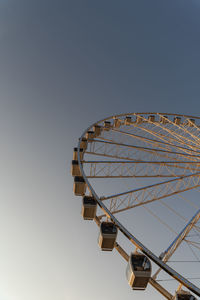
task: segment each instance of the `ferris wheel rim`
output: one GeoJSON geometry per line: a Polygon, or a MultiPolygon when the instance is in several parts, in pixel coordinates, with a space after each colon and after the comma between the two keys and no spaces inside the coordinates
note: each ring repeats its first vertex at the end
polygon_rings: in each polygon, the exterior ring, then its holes
{"type": "Polygon", "coordinates": [[[98,121],[89,126],[82,134],[79,139],[77,150],[77,155],[78,161],[80,168],[81,173],[85,181],[88,188],[93,196],[96,200],[99,206],[110,219],[119,229],[125,237],[126,237],[138,248],[158,266],[163,270],[196,295],[200,297],[200,289],[187,279],[165,263],[141,242],[131,233],[125,228],[105,205],[96,193],[89,181],[84,171],[83,167],[81,163],[80,152],[80,144],[82,139],[86,134],[93,126],[98,125],[103,122],[112,119],[124,116],[139,115],[149,115],[151,114],[165,116],[165,115],[170,116],[175,116],[189,118],[200,119],[200,117],[182,114],[168,113],[146,112],[141,113],[126,113],[113,115],[98,121]]]}

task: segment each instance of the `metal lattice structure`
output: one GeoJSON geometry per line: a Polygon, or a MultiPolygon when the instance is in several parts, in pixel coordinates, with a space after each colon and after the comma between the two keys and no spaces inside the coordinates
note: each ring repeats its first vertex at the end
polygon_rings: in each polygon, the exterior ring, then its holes
{"type": "MultiPolygon", "coordinates": [[[[99,227],[103,220],[108,220],[113,223],[126,238],[135,246],[137,251],[146,255],[153,264],[154,275],[149,279],[149,283],[167,299],[177,299],[173,289],[179,291],[190,291],[191,295],[200,296],[200,289],[195,281],[198,277],[191,280],[193,270],[196,268],[195,277],[199,274],[198,268],[200,261],[200,228],[199,224],[200,214],[199,194],[200,180],[200,118],[185,115],[156,113],[130,113],[110,117],[100,121],[87,128],[79,139],[78,146],[74,155],[72,175],[79,179],[84,188],[79,194],[83,196],[87,195],[94,198],[99,207],[95,213],[94,220],[99,227]],[[163,227],[166,236],[165,240],[169,241],[168,248],[164,250],[162,244],[153,242],[149,246],[145,246],[145,234],[141,235],[138,229],[137,238],[133,229],[129,230],[122,222],[125,217],[127,222],[132,219],[133,214],[142,215],[143,211],[159,224],[157,235],[162,234],[158,231],[163,227]],[[171,257],[179,257],[179,267],[173,261],[171,257]],[[165,284],[165,280],[174,282],[172,289],[169,284],[165,284]],[[190,261],[190,255],[194,258],[189,267],[186,263],[190,261]],[[170,231],[169,238],[166,232],[170,231]]],[[[129,257],[123,246],[116,241],[114,246],[127,262],[129,257]]],[[[143,227],[151,228],[151,222],[147,218],[143,223],[143,227]]],[[[137,224],[133,225],[138,228],[137,224]]]]}

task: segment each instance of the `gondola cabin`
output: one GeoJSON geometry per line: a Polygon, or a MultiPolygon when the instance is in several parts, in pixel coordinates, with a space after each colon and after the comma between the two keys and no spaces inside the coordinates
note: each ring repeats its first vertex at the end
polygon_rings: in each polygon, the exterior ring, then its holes
{"type": "Polygon", "coordinates": [[[79,165],[78,160],[72,160],[71,171],[71,175],[74,176],[81,176],[80,166],[79,165]]]}
{"type": "Polygon", "coordinates": [[[89,196],[84,196],[82,200],[82,215],[84,220],[93,220],[96,215],[97,205],[97,203],[95,199],[93,198],[95,197],[89,196]]]}
{"type": "Polygon", "coordinates": [[[180,125],[181,123],[181,118],[179,117],[174,117],[174,122],[176,125],[180,125]]]}
{"type": "Polygon", "coordinates": [[[109,131],[111,128],[111,122],[109,121],[105,121],[104,124],[104,130],[109,131]]]}
{"type": "Polygon", "coordinates": [[[168,122],[168,117],[166,116],[161,116],[160,118],[160,122],[163,124],[167,124],[168,122]]]}
{"type": "MultiPolygon", "coordinates": [[[[78,160],[78,148],[76,148],[78,147],[74,148],[73,156],[73,160],[78,160]]],[[[81,147],[79,150],[80,156],[80,160],[84,159],[83,158],[83,150],[81,147]]]]}
{"type": "Polygon", "coordinates": [[[188,119],[187,124],[188,126],[193,127],[195,124],[195,119],[188,119]]]}
{"type": "Polygon", "coordinates": [[[87,143],[88,143],[86,138],[84,136],[81,140],[80,144],[80,148],[84,149],[83,150],[84,152],[87,148],[87,143]]]}
{"type": "Polygon", "coordinates": [[[191,293],[187,291],[181,290],[177,292],[176,293],[175,300],[198,300],[192,295],[191,294],[191,293]]]}
{"type": "Polygon", "coordinates": [[[121,121],[117,118],[115,118],[114,121],[114,128],[119,128],[121,125],[121,121]]]}
{"type": "Polygon", "coordinates": [[[130,125],[132,121],[132,118],[130,116],[126,116],[125,121],[125,125],[130,125]]]}
{"type": "Polygon", "coordinates": [[[101,250],[106,251],[112,251],[114,247],[117,236],[117,227],[111,222],[102,222],[100,226],[100,230],[98,243],[101,249],[101,250]]]}
{"type": "Polygon", "coordinates": [[[143,117],[138,115],[137,115],[136,119],[136,123],[139,124],[143,123],[143,117]]]}
{"type": "Polygon", "coordinates": [[[102,127],[98,125],[94,125],[93,128],[94,133],[95,137],[96,137],[100,136],[102,128],[100,128],[102,127]]]}
{"type": "Polygon", "coordinates": [[[91,140],[92,139],[96,136],[95,135],[94,131],[88,131],[86,134],[86,138],[91,140]]]}
{"type": "Polygon", "coordinates": [[[74,179],[74,185],[73,190],[74,188],[74,194],[77,196],[81,196],[85,195],[86,189],[86,184],[84,178],[81,176],[75,176],[74,179]]]}
{"type": "Polygon", "coordinates": [[[132,253],[129,258],[129,260],[126,272],[127,279],[129,283],[133,290],[145,290],[149,281],[151,274],[151,263],[150,261],[144,254],[140,253],[132,253]]]}
{"type": "Polygon", "coordinates": [[[151,122],[155,122],[155,115],[149,115],[148,118],[149,121],[151,122]]]}

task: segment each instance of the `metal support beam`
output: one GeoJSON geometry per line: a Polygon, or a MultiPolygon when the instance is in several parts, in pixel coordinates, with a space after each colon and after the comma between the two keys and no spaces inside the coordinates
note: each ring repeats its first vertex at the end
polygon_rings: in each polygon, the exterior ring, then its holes
{"type": "MultiPolygon", "coordinates": [[[[186,237],[194,226],[198,221],[200,218],[200,209],[199,209],[186,225],[183,229],[177,236],[168,248],[160,255],[160,259],[161,259],[166,263],[173,254],[175,252],[182,242],[186,237]]],[[[155,274],[153,276],[154,280],[156,278],[159,273],[162,269],[160,267],[155,274]]]]}
{"type": "Polygon", "coordinates": [[[167,299],[171,300],[174,299],[173,295],[171,294],[157,282],[152,278],[150,278],[149,283],[150,284],[161,294],[167,299]]]}
{"type": "MultiPolygon", "coordinates": [[[[200,155],[188,154],[183,153],[179,152],[164,150],[157,148],[153,148],[137,146],[136,145],[120,143],[105,139],[106,138],[101,137],[101,139],[97,139],[93,142],[97,143],[101,143],[113,145],[127,147],[127,148],[131,148],[143,151],[152,152],[158,152],[165,153],[188,158],[195,158],[199,159],[200,157],[200,155]]],[[[93,140],[88,140],[89,142],[93,140]]]]}

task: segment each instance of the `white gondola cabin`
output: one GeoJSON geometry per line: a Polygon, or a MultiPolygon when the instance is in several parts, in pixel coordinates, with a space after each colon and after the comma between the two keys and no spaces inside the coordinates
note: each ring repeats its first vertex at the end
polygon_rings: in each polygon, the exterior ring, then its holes
{"type": "Polygon", "coordinates": [[[151,263],[149,259],[144,254],[140,253],[131,253],[128,264],[126,272],[127,279],[129,283],[133,290],[145,290],[149,281],[151,274],[151,263]]]}
{"type": "Polygon", "coordinates": [[[77,196],[81,196],[85,195],[86,189],[86,184],[84,178],[81,176],[75,176],[74,179],[74,194],[77,196]]]}
{"type": "Polygon", "coordinates": [[[111,222],[102,222],[100,226],[100,230],[98,242],[100,248],[104,251],[112,251],[114,247],[117,236],[117,227],[111,222]]]}
{"type": "Polygon", "coordinates": [[[104,130],[109,131],[111,128],[111,122],[109,121],[105,121],[104,124],[104,130]]]}
{"type": "MultiPolygon", "coordinates": [[[[78,160],[78,148],[76,148],[78,147],[74,148],[73,156],[73,160],[78,160]]],[[[80,155],[80,160],[84,159],[83,158],[83,150],[81,147],[79,151],[80,155]]]]}
{"type": "Polygon", "coordinates": [[[97,205],[97,203],[94,197],[90,196],[84,196],[82,200],[82,215],[84,220],[93,220],[96,215],[97,205]]]}
{"type": "Polygon", "coordinates": [[[93,128],[94,133],[95,137],[96,137],[100,136],[102,129],[103,128],[99,125],[94,125],[93,128]]]}
{"type": "Polygon", "coordinates": [[[176,292],[175,300],[197,300],[190,292],[182,290],[176,292]]]}
{"type": "Polygon", "coordinates": [[[131,116],[126,116],[125,121],[125,125],[130,125],[132,121],[132,120],[131,116]]]}
{"type": "Polygon", "coordinates": [[[72,160],[71,171],[71,175],[74,176],[81,176],[80,166],[79,165],[78,160],[72,160]]]}

